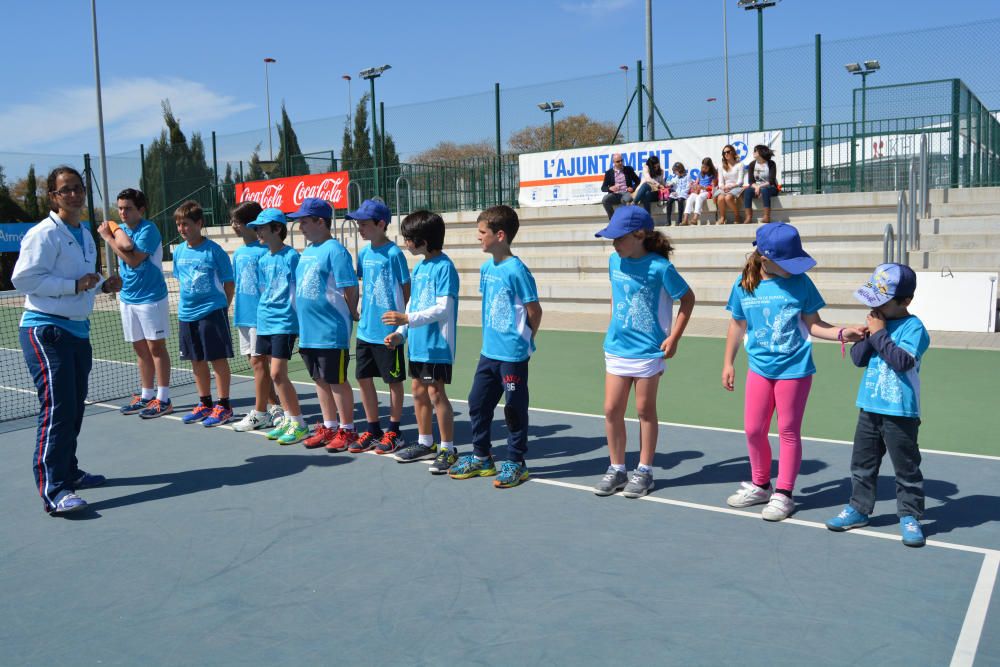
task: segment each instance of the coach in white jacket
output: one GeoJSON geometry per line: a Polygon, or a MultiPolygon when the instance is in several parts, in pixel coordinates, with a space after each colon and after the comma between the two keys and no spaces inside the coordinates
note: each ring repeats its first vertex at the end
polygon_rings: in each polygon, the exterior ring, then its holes
{"type": "Polygon", "coordinates": [[[53,170],[47,179],[52,212],[25,235],[12,277],[14,287],[25,294],[24,311],[20,322],[19,337],[26,363],[35,383],[40,404],[33,462],[35,482],[47,512],[54,515],[82,509],[87,503],[76,494],[77,490],[100,485],[106,481],[103,476],[86,473],[78,467],[76,455],[77,439],[82,423],[92,361],[89,318],[97,289],[107,292],[119,291],[122,282],[116,276],[104,281],[96,271],[97,249],[91,234],[80,221],[85,195],[82,177],[74,168],[63,166],[53,170]]]}

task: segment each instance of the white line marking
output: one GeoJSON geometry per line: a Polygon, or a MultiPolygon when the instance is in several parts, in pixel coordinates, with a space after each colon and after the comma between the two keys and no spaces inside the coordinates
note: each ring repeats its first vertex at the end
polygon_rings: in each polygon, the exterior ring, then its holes
{"type": "Polygon", "coordinates": [[[0,385],[0,390],[6,390],[16,392],[24,393],[32,395],[37,395],[37,392],[34,390],[29,390],[21,388],[0,385]]]}
{"type": "Polygon", "coordinates": [[[950,667],[971,667],[974,663],[984,626],[991,598],[1000,568],[1000,555],[994,552],[985,556],[962,627],[958,641],[950,663],[950,667]]]}

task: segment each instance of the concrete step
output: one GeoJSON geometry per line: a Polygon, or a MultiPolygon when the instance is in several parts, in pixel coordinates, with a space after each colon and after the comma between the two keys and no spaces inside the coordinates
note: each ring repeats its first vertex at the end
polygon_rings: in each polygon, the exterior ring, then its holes
{"type": "Polygon", "coordinates": [[[1000,271],[1000,253],[995,249],[988,249],[978,250],[945,249],[932,251],[922,250],[910,250],[909,255],[909,264],[916,270],[926,270],[937,271],[947,269],[954,271],[1000,271]]]}
{"type": "Polygon", "coordinates": [[[925,234],[919,237],[920,251],[965,250],[984,250],[991,251],[1000,255],[1000,231],[993,233],[985,233],[973,232],[959,233],[925,234]]]}
{"type": "Polygon", "coordinates": [[[959,233],[979,233],[1000,234],[1000,216],[994,212],[989,215],[976,216],[930,217],[918,221],[920,235],[959,233]]]}

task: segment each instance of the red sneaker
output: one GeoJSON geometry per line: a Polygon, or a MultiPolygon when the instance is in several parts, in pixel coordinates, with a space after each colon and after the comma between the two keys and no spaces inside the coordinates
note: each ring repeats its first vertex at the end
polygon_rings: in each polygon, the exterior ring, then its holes
{"type": "Polygon", "coordinates": [[[355,430],[346,430],[341,428],[337,430],[335,436],[325,445],[328,452],[342,452],[348,450],[350,446],[356,443],[358,436],[355,430]]]}
{"type": "Polygon", "coordinates": [[[308,449],[312,449],[322,447],[326,445],[335,437],[336,433],[333,429],[326,427],[322,422],[318,422],[315,429],[314,433],[303,441],[303,445],[308,449]]]}
{"type": "Polygon", "coordinates": [[[356,441],[347,448],[350,453],[362,453],[374,448],[377,443],[376,437],[370,432],[366,432],[357,437],[356,441]]]}

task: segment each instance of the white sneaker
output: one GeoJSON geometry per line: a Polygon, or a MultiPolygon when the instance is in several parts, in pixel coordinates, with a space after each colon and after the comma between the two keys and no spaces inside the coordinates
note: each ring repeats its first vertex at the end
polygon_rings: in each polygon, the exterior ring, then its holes
{"type": "Polygon", "coordinates": [[[284,419],[285,413],[282,407],[278,405],[274,405],[266,411],[271,416],[271,425],[277,425],[280,419],[284,419]]]}
{"type": "Polygon", "coordinates": [[[762,518],[767,521],[780,521],[785,519],[793,513],[795,508],[795,504],[792,498],[781,493],[774,493],[771,497],[767,505],[762,511],[762,518]]]}
{"type": "Polygon", "coordinates": [[[772,498],[772,488],[764,489],[749,482],[741,482],[741,486],[737,492],[727,498],[727,503],[730,507],[741,508],[766,503],[772,498]]]}
{"type": "Polygon", "coordinates": [[[258,413],[254,410],[247,414],[237,423],[233,426],[233,430],[240,432],[246,432],[272,426],[272,415],[268,412],[264,412],[258,413]]]}

